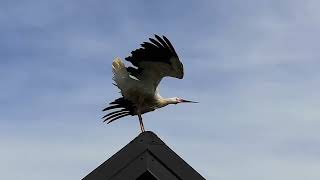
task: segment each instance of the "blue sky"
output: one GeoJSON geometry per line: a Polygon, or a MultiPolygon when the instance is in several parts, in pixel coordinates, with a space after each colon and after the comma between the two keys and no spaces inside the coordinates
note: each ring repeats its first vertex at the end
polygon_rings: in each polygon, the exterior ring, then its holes
{"type": "Polygon", "coordinates": [[[103,124],[100,119],[103,114],[101,110],[106,104],[119,96],[118,91],[111,83],[111,63],[114,57],[124,58],[142,42],[155,34],[166,35],[174,45],[179,56],[185,67],[185,76],[183,80],[167,78],[161,82],[161,94],[165,97],[178,96],[202,102],[197,104],[169,106],[144,116],[146,129],[153,131],[193,167],[207,179],[228,180],[232,179],[243,180],[269,179],[282,180],[318,180],[320,176],[320,101],[319,42],[320,22],[319,2],[315,0],[279,0],[259,1],[247,0],[241,1],[231,0],[193,1],[110,1],[94,0],[90,1],[60,0],[53,1],[45,0],[13,1],[1,0],[0,5],[0,127],[0,179],[24,180],[57,179],[65,180],[82,178],[125,145],[139,133],[138,119],[132,117],[123,119],[109,125],[103,124]]]}

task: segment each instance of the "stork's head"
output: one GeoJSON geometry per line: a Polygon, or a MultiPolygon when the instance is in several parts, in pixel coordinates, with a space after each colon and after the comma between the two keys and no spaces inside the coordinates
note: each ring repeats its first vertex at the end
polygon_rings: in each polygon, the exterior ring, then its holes
{"type": "Polygon", "coordinates": [[[169,97],[170,101],[169,100],[170,104],[187,103],[198,103],[198,102],[186,100],[178,97],[173,97],[175,98],[170,98],[169,97]]]}

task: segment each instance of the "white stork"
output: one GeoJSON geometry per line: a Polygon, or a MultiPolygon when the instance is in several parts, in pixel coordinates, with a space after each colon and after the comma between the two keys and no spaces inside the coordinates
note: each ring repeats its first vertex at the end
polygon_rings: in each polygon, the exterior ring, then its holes
{"type": "Polygon", "coordinates": [[[164,35],[162,39],[159,35],[155,35],[156,40],[152,38],[149,38],[150,42],[145,42],[141,44],[142,48],[132,51],[130,56],[125,59],[133,64],[134,67],[126,67],[118,57],[113,61],[112,65],[114,85],[120,89],[123,97],[117,99],[109,104],[111,105],[102,110],[104,111],[111,110],[116,110],[103,116],[104,122],[110,123],[120,118],[130,115],[132,116],[137,115],[139,118],[140,127],[142,132],[145,131],[141,115],[159,108],[161,108],[170,104],[187,103],[197,103],[195,102],[176,97],[170,98],[165,98],[161,97],[158,90],[158,86],[162,78],[167,76],[182,79],[184,75],[183,65],[180,61],[177,54],[169,40],[164,35]]]}

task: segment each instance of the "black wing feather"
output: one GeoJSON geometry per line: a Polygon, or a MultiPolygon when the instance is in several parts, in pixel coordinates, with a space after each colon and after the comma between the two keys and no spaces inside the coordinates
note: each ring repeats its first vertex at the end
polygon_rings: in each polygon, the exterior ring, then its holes
{"type": "Polygon", "coordinates": [[[135,115],[135,108],[134,104],[130,101],[125,99],[126,98],[120,97],[122,98],[119,98],[110,103],[109,104],[111,105],[103,109],[103,111],[111,110],[115,109],[116,111],[111,112],[102,117],[107,119],[104,120],[104,122],[108,120],[116,117],[120,115],[122,115],[121,116],[125,114],[128,115],[135,115]],[[121,108],[120,110],[116,110],[116,109],[121,108]]]}
{"type": "Polygon", "coordinates": [[[130,112],[125,109],[121,109],[121,110],[110,112],[112,113],[109,113],[102,117],[103,118],[105,118],[114,114],[116,114],[124,112],[130,112]]]}
{"type": "MultiPolygon", "coordinates": [[[[102,111],[105,111],[117,108],[121,108],[121,105],[113,105],[115,106],[110,106],[103,109],[102,111]]],[[[110,102],[110,104],[111,104],[111,103],[110,102]]]]}
{"type": "Polygon", "coordinates": [[[129,114],[128,112],[120,112],[122,113],[118,113],[110,116],[105,119],[104,122],[115,117],[126,114],[126,115],[130,115],[129,114]]]}
{"type": "Polygon", "coordinates": [[[149,38],[149,40],[159,48],[164,48],[161,43],[160,43],[154,39],[153,38],[149,38]]]}
{"type": "Polygon", "coordinates": [[[170,48],[173,53],[177,56],[177,54],[173,46],[169,40],[164,36],[163,37],[166,43],[170,48]]]}
{"type": "MultiPolygon", "coordinates": [[[[167,64],[171,65],[170,58],[174,57],[178,59],[178,56],[169,40],[164,36],[163,35],[163,40],[160,36],[156,35],[155,36],[157,40],[150,38],[148,39],[152,42],[145,42],[141,44],[142,48],[137,49],[131,52],[131,56],[125,58],[126,60],[130,62],[135,66],[139,68],[139,63],[145,61],[151,61],[167,63],[167,64]]],[[[129,72],[130,74],[130,70],[128,70],[129,72]]]]}
{"type": "Polygon", "coordinates": [[[130,114],[123,114],[125,115],[121,115],[109,120],[107,123],[108,124],[118,119],[129,115],[130,114]]]}
{"type": "Polygon", "coordinates": [[[166,43],[160,36],[156,35],[155,34],[156,39],[161,43],[164,48],[167,48],[168,46],[166,43]]]}
{"type": "Polygon", "coordinates": [[[142,71],[142,69],[137,69],[133,67],[127,67],[127,71],[128,71],[130,75],[137,77],[142,71]]]}

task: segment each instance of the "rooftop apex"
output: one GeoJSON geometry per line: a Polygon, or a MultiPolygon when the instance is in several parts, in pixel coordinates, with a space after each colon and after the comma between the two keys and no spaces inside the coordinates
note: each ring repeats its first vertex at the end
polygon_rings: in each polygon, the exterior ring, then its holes
{"type": "Polygon", "coordinates": [[[83,178],[83,180],[114,180],[141,179],[142,176],[149,175],[159,180],[204,180],[204,178],[181,158],[162,141],[156,134],[151,131],[147,131],[142,133],[141,133],[128,144],[93,171],[83,178]]]}

